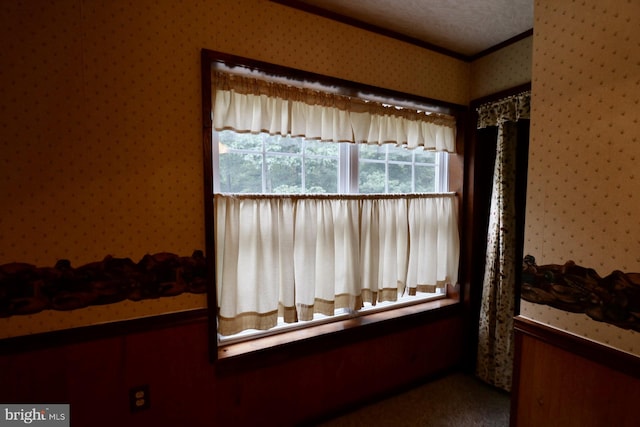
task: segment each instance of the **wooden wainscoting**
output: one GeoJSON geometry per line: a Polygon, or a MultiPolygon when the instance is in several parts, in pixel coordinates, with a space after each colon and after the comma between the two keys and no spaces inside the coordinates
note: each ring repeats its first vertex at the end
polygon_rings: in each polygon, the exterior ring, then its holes
{"type": "Polygon", "coordinates": [[[521,317],[515,317],[515,357],[511,417],[511,426],[523,427],[532,426],[594,427],[609,426],[637,426],[640,415],[640,358],[635,356],[521,317]]]}
{"type": "Polygon", "coordinates": [[[411,316],[413,323],[391,330],[380,322],[368,328],[354,329],[316,340],[309,345],[282,346],[267,356],[262,351],[264,361],[245,363],[229,360],[210,363],[208,319],[194,316],[171,325],[157,326],[146,320],[128,322],[118,325],[92,326],[78,332],[66,331],[4,341],[0,348],[0,403],[66,403],[70,405],[72,426],[112,427],[171,426],[285,426],[308,425],[311,421],[332,415],[419,383],[438,374],[458,368],[461,358],[463,335],[463,319],[458,305],[435,311],[429,317],[411,316]],[[130,408],[130,390],[147,386],[150,404],[148,409],[132,412],[130,408]]]}

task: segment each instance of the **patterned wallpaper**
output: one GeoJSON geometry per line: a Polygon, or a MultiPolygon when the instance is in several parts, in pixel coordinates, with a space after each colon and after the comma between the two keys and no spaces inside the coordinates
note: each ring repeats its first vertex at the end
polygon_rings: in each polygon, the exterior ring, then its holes
{"type": "Polygon", "coordinates": [[[474,61],[471,65],[471,70],[470,99],[472,100],[489,95],[527,83],[531,81],[532,53],[533,35],[474,61]]]}
{"type": "MultiPolygon", "coordinates": [[[[25,0],[5,0],[0,3],[0,82],[0,113],[3,118],[0,131],[0,263],[21,262],[50,267],[63,257],[75,267],[109,256],[139,259],[148,253],[169,252],[184,256],[204,247],[200,61],[200,49],[207,48],[464,105],[469,101],[470,65],[439,54],[264,0],[208,0],[170,1],[148,0],[59,0],[52,2],[25,0]]],[[[37,315],[0,319],[0,337],[201,307],[206,306],[204,295],[185,294],[172,298],[88,308],[66,312],[48,310],[37,315]]]]}
{"type": "MultiPolygon", "coordinates": [[[[640,48],[637,19],[640,15],[640,2],[633,0],[615,0],[611,2],[592,0],[536,0],[534,7],[535,13],[533,51],[531,136],[526,220],[525,253],[535,256],[538,264],[563,264],[570,259],[583,266],[593,268],[603,277],[615,270],[626,272],[640,272],[640,176],[637,166],[640,156],[639,126],[640,112],[640,48]]],[[[618,348],[640,355],[640,334],[589,319],[586,315],[578,315],[523,301],[522,315],[618,348]]]]}

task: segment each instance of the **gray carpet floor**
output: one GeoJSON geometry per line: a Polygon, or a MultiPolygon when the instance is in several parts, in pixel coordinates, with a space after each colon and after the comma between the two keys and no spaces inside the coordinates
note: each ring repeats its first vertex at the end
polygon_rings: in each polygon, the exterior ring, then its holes
{"type": "Polygon", "coordinates": [[[319,424],[318,427],[356,427],[360,426],[375,427],[381,426],[406,427],[468,427],[478,426],[487,427],[505,427],[509,426],[510,398],[508,393],[490,386],[474,377],[460,373],[456,373],[435,380],[384,400],[360,408],[354,411],[319,424]]]}

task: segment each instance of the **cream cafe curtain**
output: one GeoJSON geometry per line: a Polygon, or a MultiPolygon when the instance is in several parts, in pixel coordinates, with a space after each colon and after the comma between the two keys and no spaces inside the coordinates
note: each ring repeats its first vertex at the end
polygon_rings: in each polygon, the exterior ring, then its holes
{"type": "Polygon", "coordinates": [[[217,194],[214,198],[216,225],[216,279],[219,310],[219,334],[230,335],[248,329],[266,330],[276,325],[278,314],[287,322],[312,319],[315,312],[333,316],[335,308],[358,310],[366,302],[393,301],[406,292],[434,289],[457,281],[459,249],[455,194],[408,196],[246,196],[217,194]]]}
{"type": "Polygon", "coordinates": [[[455,152],[455,119],[449,116],[396,107],[320,91],[226,73],[214,70],[212,76],[214,103],[213,127],[217,130],[231,130],[242,132],[278,134],[326,141],[377,144],[392,143],[413,148],[421,147],[426,150],[455,152]]]}

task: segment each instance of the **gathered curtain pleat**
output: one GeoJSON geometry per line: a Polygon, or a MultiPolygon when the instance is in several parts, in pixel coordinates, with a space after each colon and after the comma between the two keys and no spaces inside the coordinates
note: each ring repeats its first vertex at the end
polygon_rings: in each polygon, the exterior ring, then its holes
{"type": "Polygon", "coordinates": [[[213,70],[212,75],[212,92],[214,99],[213,127],[217,130],[232,130],[237,132],[266,133],[273,135],[288,135],[323,141],[380,144],[390,143],[428,150],[455,152],[455,118],[445,115],[391,106],[311,89],[292,86],[213,70]]]}
{"type": "Polygon", "coordinates": [[[315,312],[333,316],[335,309],[359,310],[365,302],[395,301],[408,290],[434,289],[457,281],[459,249],[455,194],[446,194],[415,197],[319,197],[214,195],[216,225],[216,277],[219,311],[219,334],[230,335],[249,329],[266,330],[276,325],[280,314],[287,323],[312,319],[315,312]]]}

